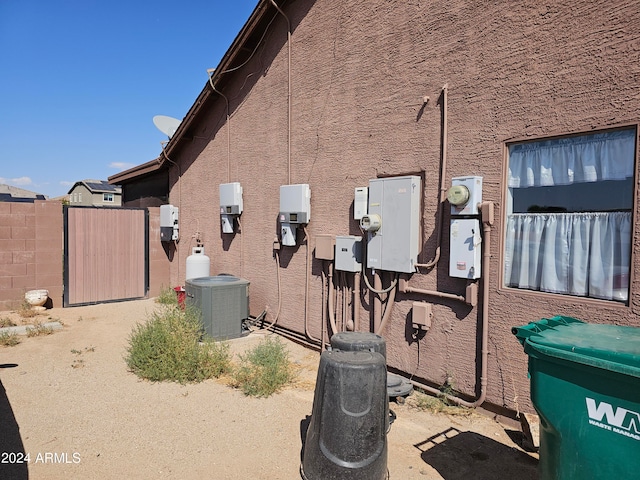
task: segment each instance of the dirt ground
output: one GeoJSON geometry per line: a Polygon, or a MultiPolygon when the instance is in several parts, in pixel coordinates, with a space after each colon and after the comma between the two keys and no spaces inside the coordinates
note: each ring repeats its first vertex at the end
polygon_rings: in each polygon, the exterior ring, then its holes
{"type": "MultiPolygon", "coordinates": [[[[144,479],[301,479],[299,470],[305,432],[311,413],[319,354],[287,340],[286,344],[300,372],[296,384],[269,398],[252,399],[216,380],[186,385],[144,382],[128,371],[123,359],[132,327],[157,306],[152,299],[52,310],[39,317],[42,322],[60,320],[64,328],[48,336],[22,337],[20,345],[0,348],[0,479],[96,479],[119,478],[144,479]],[[28,454],[30,463],[15,463],[28,454]]],[[[537,479],[537,455],[520,449],[520,431],[480,414],[462,415],[433,414],[416,409],[408,400],[404,405],[390,404],[397,417],[388,435],[388,466],[390,479],[477,479],[537,479]]],[[[263,333],[255,333],[230,342],[235,353],[261,340],[263,333]]],[[[0,312],[0,318],[9,316],[7,312],[0,312]]]]}

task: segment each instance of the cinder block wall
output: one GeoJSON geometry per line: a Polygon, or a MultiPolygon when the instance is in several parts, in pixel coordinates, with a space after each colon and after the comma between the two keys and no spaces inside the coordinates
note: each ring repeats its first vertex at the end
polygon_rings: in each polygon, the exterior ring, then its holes
{"type": "Polygon", "coordinates": [[[47,289],[54,307],[62,307],[63,281],[63,219],[61,202],[45,201],[35,201],[35,203],[0,203],[0,310],[8,310],[18,307],[22,302],[26,291],[34,289],[47,289]]]}

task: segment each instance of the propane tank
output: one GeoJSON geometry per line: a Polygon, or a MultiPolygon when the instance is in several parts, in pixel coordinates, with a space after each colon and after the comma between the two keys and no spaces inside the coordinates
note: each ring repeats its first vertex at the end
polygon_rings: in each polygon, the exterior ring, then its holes
{"type": "Polygon", "coordinates": [[[204,246],[192,247],[192,254],[187,257],[186,262],[186,281],[193,278],[210,277],[210,258],[204,254],[204,246]]]}

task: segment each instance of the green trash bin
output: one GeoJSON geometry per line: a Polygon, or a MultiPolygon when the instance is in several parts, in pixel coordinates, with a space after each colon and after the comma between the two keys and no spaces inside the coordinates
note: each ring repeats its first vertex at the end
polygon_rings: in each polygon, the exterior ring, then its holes
{"type": "Polygon", "coordinates": [[[512,333],[518,338],[529,358],[529,370],[532,402],[540,417],[540,457],[539,470],[541,479],[582,479],[623,480],[640,478],[640,328],[591,324],[569,317],[558,316],[512,328],[512,333]]]}

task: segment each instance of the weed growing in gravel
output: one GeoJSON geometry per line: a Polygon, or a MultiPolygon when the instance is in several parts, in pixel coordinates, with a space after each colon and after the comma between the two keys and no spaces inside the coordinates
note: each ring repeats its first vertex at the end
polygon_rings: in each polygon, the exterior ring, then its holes
{"type": "Polygon", "coordinates": [[[20,343],[20,339],[16,333],[5,332],[1,332],[3,333],[0,333],[0,345],[5,346],[14,346],[20,343]]]}
{"type": "Polygon", "coordinates": [[[160,292],[161,293],[156,297],[155,302],[162,305],[173,306],[177,306],[178,302],[177,301],[177,294],[173,289],[168,287],[166,288],[163,287],[160,292]]]}
{"type": "Polygon", "coordinates": [[[21,318],[31,318],[37,316],[39,313],[31,308],[31,306],[26,299],[21,303],[21,304],[17,312],[21,318]]]}
{"type": "Polygon", "coordinates": [[[166,306],[152,314],[146,323],[136,325],[130,336],[125,360],[130,370],[140,377],[153,381],[174,381],[182,384],[201,381],[214,377],[218,377],[230,369],[231,354],[229,344],[207,340],[201,343],[202,331],[199,312],[194,309],[182,310],[173,306],[166,306]]]}
{"type": "Polygon", "coordinates": [[[27,327],[26,330],[27,337],[32,337],[49,335],[53,333],[53,328],[45,326],[40,322],[35,322],[33,327],[27,327]]]}
{"type": "Polygon", "coordinates": [[[288,352],[284,344],[277,338],[267,337],[243,355],[238,355],[241,364],[236,367],[233,373],[233,384],[242,390],[246,396],[267,397],[281,389],[285,385],[293,380],[294,375],[288,352]]]}
{"type": "Polygon", "coordinates": [[[432,396],[417,390],[407,399],[407,404],[421,410],[428,411],[434,413],[443,413],[451,415],[460,415],[465,416],[469,415],[474,411],[468,408],[456,405],[452,405],[450,401],[448,401],[444,395],[440,396],[432,396]]]}
{"type": "Polygon", "coordinates": [[[0,319],[0,328],[15,326],[17,325],[8,317],[3,317],[1,318],[0,319]]]}

